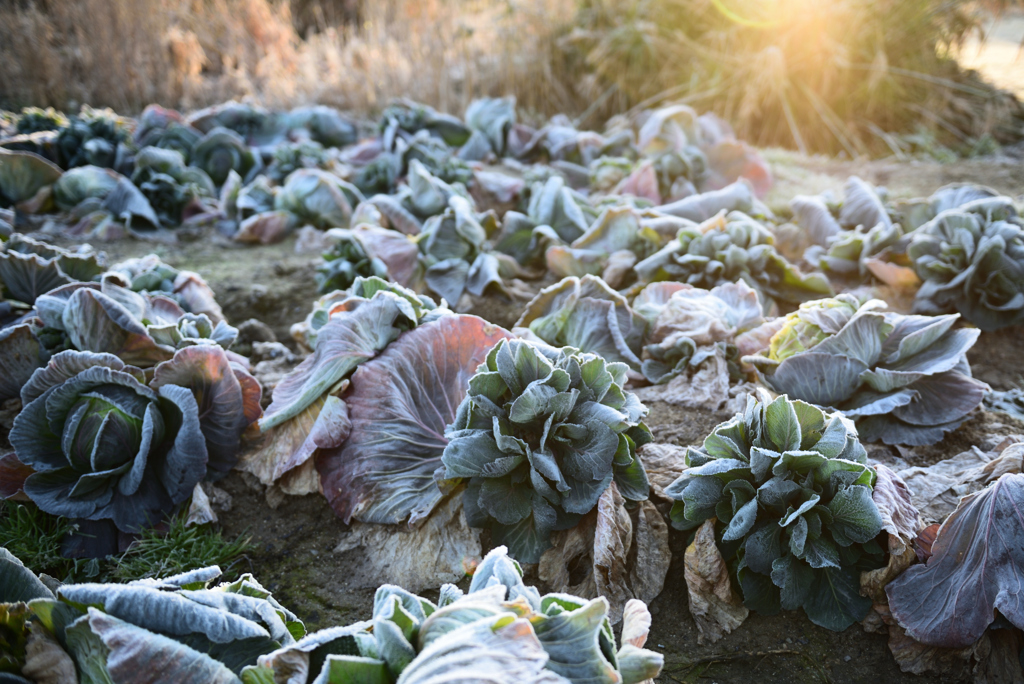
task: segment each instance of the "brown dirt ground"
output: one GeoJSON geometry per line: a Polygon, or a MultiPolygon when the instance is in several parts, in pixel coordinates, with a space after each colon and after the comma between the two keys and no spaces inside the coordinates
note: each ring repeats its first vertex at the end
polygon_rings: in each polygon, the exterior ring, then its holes
{"type": "MultiPolygon", "coordinates": [[[[915,676],[902,673],[888,651],[885,636],[865,633],[858,625],[837,634],[811,624],[801,612],[771,617],[751,616],[740,629],[713,645],[697,646],[695,625],[688,612],[682,562],[686,541],[682,533],[672,533],[673,562],[665,592],[650,605],[654,623],[649,646],[666,654],[666,667],[658,682],[739,682],[753,680],[772,682],[956,682],[953,676],[915,676]]],[[[233,509],[220,517],[226,534],[250,534],[256,547],[243,562],[285,604],[294,609],[313,629],[368,618],[378,580],[363,568],[360,549],[334,554],[345,527],[319,495],[288,499],[279,508],[270,509],[261,490],[234,473],[220,485],[233,496],[233,509]]],[[[282,342],[289,342],[288,326],[304,318],[317,294],[313,277],[315,256],[294,254],[294,239],[275,246],[239,247],[218,237],[201,241],[172,245],[130,241],[97,245],[113,260],[155,252],[171,265],[200,272],[212,286],[228,318],[233,324],[254,317],[268,324],[282,342]]],[[[1016,197],[1024,193],[1024,166],[1007,160],[965,161],[949,165],[933,163],[845,162],[799,157],[790,152],[768,151],[778,182],[767,201],[780,207],[796,193],[815,193],[830,187],[839,192],[847,175],[856,174],[874,183],[888,185],[894,197],[926,196],[945,183],[966,180],[983,183],[1016,197]]],[[[1024,340],[1019,329],[984,334],[970,356],[976,376],[1000,390],[1019,385],[1024,377],[1024,340]]],[[[685,410],[654,403],[649,422],[659,441],[696,445],[729,414],[685,410]]],[[[1024,433],[1024,426],[1000,415],[981,412],[940,444],[914,456],[912,465],[923,465],[957,454],[992,434],[1024,433]]],[[[499,324],[510,326],[518,315],[517,306],[509,302],[487,301],[473,311],[499,324]]]]}

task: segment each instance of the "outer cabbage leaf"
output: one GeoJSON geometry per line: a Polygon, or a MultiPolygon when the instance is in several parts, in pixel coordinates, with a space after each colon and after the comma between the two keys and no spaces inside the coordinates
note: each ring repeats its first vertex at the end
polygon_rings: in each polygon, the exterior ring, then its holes
{"type": "Polygon", "coordinates": [[[222,185],[227,179],[230,172],[235,171],[245,179],[257,165],[257,159],[242,137],[234,131],[221,127],[215,127],[207,132],[191,149],[191,164],[202,169],[217,186],[222,185]]]}
{"type": "Polygon", "coordinates": [[[189,389],[195,397],[199,412],[199,426],[205,439],[209,459],[207,465],[211,475],[223,476],[235,465],[242,433],[258,418],[262,410],[260,406],[261,390],[259,383],[246,371],[232,364],[224,350],[218,346],[206,344],[184,348],[175,353],[174,357],[156,367],[150,387],[156,390],[166,385],[175,385],[189,389]]]}
{"type": "Polygon", "coordinates": [[[344,181],[330,173],[317,169],[300,169],[291,174],[276,195],[274,204],[275,209],[288,211],[297,217],[299,221],[323,230],[336,227],[348,228],[354,207],[364,200],[362,193],[353,185],[344,181]]]}
{"type": "Polygon", "coordinates": [[[105,669],[113,681],[128,681],[149,684],[174,684],[186,681],[200,681],[212,684],[237,684],[240,680],[232,671],[216,660],[168,637],[150,632],[90,607],[86,620],[89,628],[100,640],[107,651],[105,669]]]}
{"type": "Polygon", "coordinates": [[[456,680],[508,683],[554,684],[571,681],[545,668],[549,657],[528,621],[510,613],[500,617],[476,621],[441,637],[425,648],[405,669],[397,681],[401,684],[435,684],[456,680]]]}
{"type": "Polygon", "coordinates": [[[926,564],[914,565],[886,586],[892,615],[911,637],[927,645],[948,648],[965,648],[977,641],[999,613],[1020,630],[1024,627],[1024,593],[1021,586],[1021,569],[1024,564],[1024,474],[1006,474],[987,488],[963,498],[957,508],[941,526],[931,548],[932,554],[926,564]]]}
{"type": "Polygon", "coordinates": [[[443,496],[434,479],[434,472],[441,464],[441,456],[447,444],[445,426],[455,420],[455,411],[465,395],[468,380],[497,341],[509,337],[507,332],[473,316],[446,316],[404,334],[376,359],[363,365],[353,374],[351,391],[345,396],[353,429],[342,448],[322,451],[316,460],[326,498],[346,523],[353,518],[363,521],[396,524],[408,518],[411,524],[426,517],[443,496]]]}
{"type": "Polygon", "coordinates": [[[885,303],[875,300],[862,303],[848,294],[831,299],[808,303],[787,317],[785,324],[772,338],[767,355],[743,357],[758,368],[765,383],[775,391],[813,403],[838,409],[856,421],[863,439],[894,444],[926,445],[940,440],[945,433],[959,426],[983,399],[988,386],[972,378],[965,354],[981,334],[977,330],[953,329],[957,316],[910,316],[878,311],[885,303]]]}
{"type": "Polygon", "coordinates": [[[62,173],[60,168],[38,155],[31,152],[0,149],[0,204],[5,206],[14,205],[32,199],[44,187],[54,184],[60,177],[62,173]]]}
{"type": "Polygon", "coordinates": [[[338,308],[318,331],[315,351],[275,387],[273,400],[260,421],[261,430],[266,431],[298,415],[345,378],[360,364],[372,358],[398,337],[401,332],[416,325],[417,317],[414,308],[408,300],[386,291],[378,291],[369,300],[360,297],[348,298],[344,303],[344,308],[338,308]]]}

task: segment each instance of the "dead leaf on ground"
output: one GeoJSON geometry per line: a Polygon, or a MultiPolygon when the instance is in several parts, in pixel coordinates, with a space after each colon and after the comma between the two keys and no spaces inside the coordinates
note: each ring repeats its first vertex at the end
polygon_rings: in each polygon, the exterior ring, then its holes
{"type": "Polygon", "coordinates": [[[638,449],[638,454],[647,474],[653,493],[661,498],[667,498],[663,490],[679,477],[688,467],[685,462],[687,451],[686,447],[664,443],[649,443],[638,449]]]}
{"type": "Polygon", "coordinates": [[[553,546],[542,555],[538,568],[538,575],[554,592],[569,593],[585,598],[606,597],[610,605],[609,615],[614,625],[620,621],[630,598],[650,602],[661,593],[671,562],[667,523],[652,502],[646,500],[630,511],[613,483],[600,498],[597,508],[585,517],[573,528],[555,533],[552,537],[553,546]]]}
{"type": "Polygon", "coordinates": [[[750,613],[732,589],[727,566],[715,542],[715,518],[704,522],[697,531],[694,540],[686,550],[684,574],[688,590],[690,612],[698,628],[698,644],[702,645],[708,641],[714,643],[740,626],[750,613]]]}
{"type": "Polygon", "coordinates": [[[898,474],[910,490],[913,502],[926,522],[941,521],[954,511],[962,497],[980,490],[1004,474],[1020,473],[1024,464],[1024,443],[1016,443],[1007,447],[1000,453],[983,451],[977,447],[953,457],[927,467],[915,467],[901,470],[898,474]]]}
{"type": "Polygon", "coordinates": [[[26,649],[26,662],[22,669],[22,674],[39,684],[76,684],[78,680],[74,663],[69,655],[63,650],[59,644],[39,622],[32,622],[30,626],[26,649]]]}
{"type": "Polygon", "coordinates": [[[413,592],[436,588],[443,583],[455,583],[464,578],[470,566],[481,558],[480,530],[468,526],[463,511],[461,488],[439,504],[422,524],[415,528],[404,525],[391,525],[354,522],[334,551],[340,553],[359,548],[369,573],[379,578],[379,583],[395,584],[413,592]]]}

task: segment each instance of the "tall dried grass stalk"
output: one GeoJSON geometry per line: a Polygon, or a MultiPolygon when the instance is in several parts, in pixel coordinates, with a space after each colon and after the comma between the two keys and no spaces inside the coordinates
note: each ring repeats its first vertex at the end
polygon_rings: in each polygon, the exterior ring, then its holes
{"type": "MultiPolygon", "coordinates": [[[[1020,104],[959,70],[948,53],[972,29],[971,5],[950,0],[362,0],[359,24],[327,28],[302,38],[294,27],[287,0],[18,0],[0,7],[0,106],[48,105],[71,110],[81,102],[133,114],[151,102],[190,109],[232,98],[246,98],[276,108],[317,101],[372,114],[394,97],[409,97],[458,114],[474,96],[514,94],[527,116],[566,112],[591,126],[630,108],[678,100],[715,111],[734,123],[739,134],[757,143],[859,154],[880,141],[879,131],[907,131],[922,122],[966,139],[989,132],[1005,138],[1020,134],[1020,104]]],[[[301,6],[307,15],[318,0],[308,0],[301,6]]]]}

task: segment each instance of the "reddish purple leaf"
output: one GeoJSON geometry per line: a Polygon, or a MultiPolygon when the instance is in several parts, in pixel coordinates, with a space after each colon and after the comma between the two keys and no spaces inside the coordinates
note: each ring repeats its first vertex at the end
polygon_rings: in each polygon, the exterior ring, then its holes
{"type": "Polygon", "coordinates": [[[965,648],[978,640],[995,618],[996,609],[1017,628],[1024,629],[1024,474],[1006,474],[985,490],[965,497],[939,530],[931,549],[932,556],[927,563],[913,566],[886,587],[892,615],[911,637],[926,645],[950,648],[965,648]]]}
{"type": "Polygon", "coordinates": [[[376,358],[360,366],[352,376],[352,391],[345,396],[353,429],[343,447],[321,451],[316,459],[324,493],[336,513],[348,523],[353,518],[366,522],[396,524],[408,518],[411,525],[427,516],[443,496],[434,479],[447,439],[443,436],[468,388],[468,382],[488,352],[499,340],[511,337],[508,332],[474,316],[452,314],[404,334],[376,358]]]}

